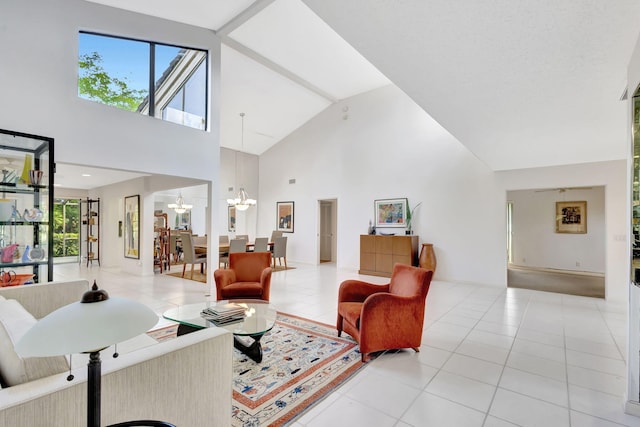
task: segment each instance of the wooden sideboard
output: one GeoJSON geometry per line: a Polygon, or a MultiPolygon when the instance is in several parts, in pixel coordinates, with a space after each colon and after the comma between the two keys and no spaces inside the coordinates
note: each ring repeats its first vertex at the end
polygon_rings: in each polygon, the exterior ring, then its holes
{"type": "Polygon", "coordinates": [[[399,263],[418,266],[418,236],[409,235],[405,236],[362,235],[360,235],[360,267],[359,274],[382,276],[390,277],[395,263],[399,263]]]}

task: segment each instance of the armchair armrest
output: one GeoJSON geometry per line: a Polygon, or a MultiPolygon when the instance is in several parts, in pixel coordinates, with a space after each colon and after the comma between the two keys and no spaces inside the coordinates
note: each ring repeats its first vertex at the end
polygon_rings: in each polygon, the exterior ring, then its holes
{"type": "Polygon", "coordinates": [[[234,270],[228,269],[218,269],[214,271],[214,278],[216,285],[217,299],[221,301],[222,297],[221,290],[232,283],[236,282],[236,274],[234,270]]]}
{"type": "Polygon", "coordinates": [[[270,288],[272,272],[272,268],[271,267],[267,267],[262,271],[261,275],[260,280],[263,290],[263,298],[268,301],[270,294],[270,288]]]}
{"type": "Polygon", "coordinates": [[[351,280],[346,280],[341,283],[339,290],[338,302],[363,302],[371,295],[375,293],[385,292],[385,293],[389,291],[389,284],[383,285],[378,285],[358,280],[349,279],[351,280]]]}

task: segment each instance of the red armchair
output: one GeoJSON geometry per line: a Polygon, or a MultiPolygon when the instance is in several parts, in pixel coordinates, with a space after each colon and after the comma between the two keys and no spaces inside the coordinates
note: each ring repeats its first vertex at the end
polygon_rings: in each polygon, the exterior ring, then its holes
{"type": "Polygon", "coordinates": [[[271,256],[270,252],[240,252],[229,254],[229,269],[217,269],[214,273],[214,277],[216,285],[217,300],[240,299],[258,299],[269,301],[270,286],[272,271],[271,266],[271,256]]]}
{"type": "Polygon", "coordinates": [[[344,331],[353,337],[359,344],[363,362],[369,361],[369,353],[390,349],[411,348],[418,352],[421,344],[426,299],[433,273],[429,270],[395,263],[389,285],[377,285],[357,280],[346,280],[341,283],[339,290],[337,325],[338,337],[344,331]]]}

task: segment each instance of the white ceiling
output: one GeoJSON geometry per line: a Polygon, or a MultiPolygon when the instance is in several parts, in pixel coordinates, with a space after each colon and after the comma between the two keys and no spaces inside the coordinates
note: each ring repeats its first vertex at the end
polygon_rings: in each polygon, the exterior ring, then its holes
{"type": "Polygon", "coordinates": [[[54,176],[54,184],[56,187],[86,190],[117,183],[147,175],[142,174],[117,170],[90,167],[79,165],[56,163],[56,172],[54,176]]]}
{"type": "Polygon", "coordinates": [[[619,101],[626,87],[627,67],[640,30],[640,2],[636,0],[493,0],[471,1],[431,0],[425,1],[343,0],[303,0],[325,21],[460,141],[494,170],[513,169],[619,159],[628,157],[628,104],[619,101]]]}
{"type": "Polygon", "coordinates": [[[492,169],[498,170],[621,159],[627,156],[627,104],[619,100],[626,86],[626,69],[640,29],[640,3],[636,0],[537,0],[487,0],[479,1],[421,0],[399,1],[381,0],[182,0],[91,0],[95,2],[212,29],[223,39],[221,93],[221,146],[260,155],[333,102],[394,82],[492,169]],[[244,139],[242,144],[240,111],[246,113],[244,139]]]}

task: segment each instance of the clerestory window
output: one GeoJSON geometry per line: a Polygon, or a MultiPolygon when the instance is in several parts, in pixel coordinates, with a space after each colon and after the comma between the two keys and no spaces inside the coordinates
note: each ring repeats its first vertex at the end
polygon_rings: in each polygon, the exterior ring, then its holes
{"type": "Polygon", "coordinates": [[[82,98],[127,110],[156,117],[163,120],[202,130],[206,129],[207,121],[208,56],[206,51],[151,42],[141,41],[86,32],[79,32],[78,85],[78,96],[82,98]]]}

